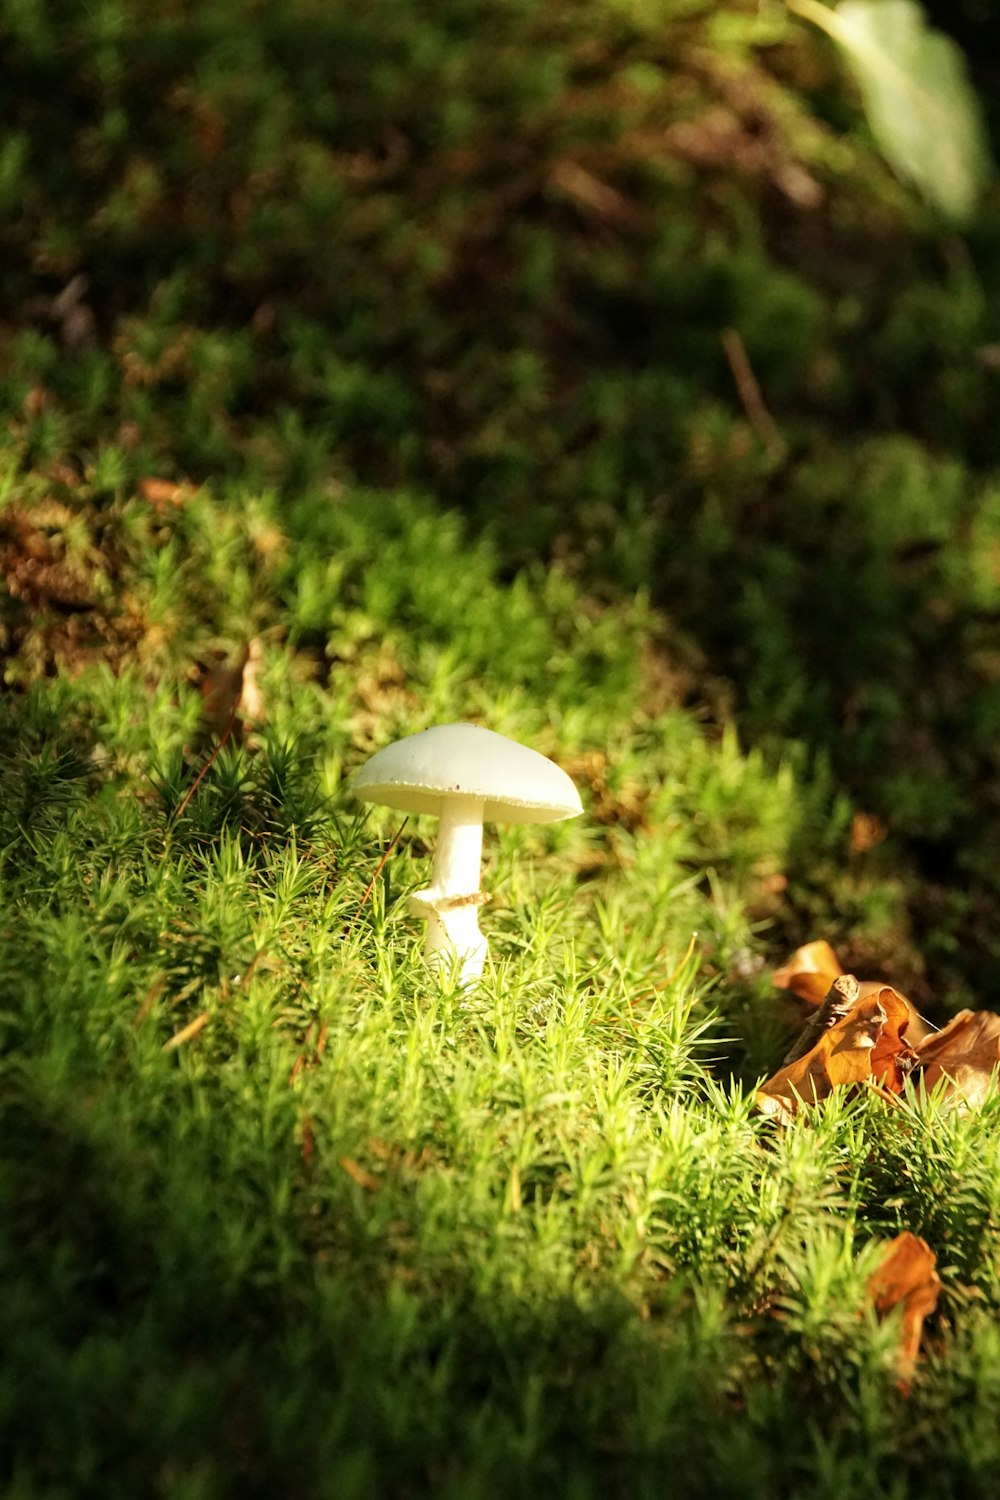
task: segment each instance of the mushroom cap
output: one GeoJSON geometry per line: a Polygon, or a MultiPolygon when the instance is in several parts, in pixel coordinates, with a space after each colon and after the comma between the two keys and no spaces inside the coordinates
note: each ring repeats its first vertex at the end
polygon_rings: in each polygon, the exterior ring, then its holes
{"type": "Polygon", "coordinates": [[[407,812],[440,815],[444,801],[452,795],[482,799],[486,821],[509,823],[552,822],[581,814],[582,806],[577,789],[568,775],[552,761],[533,750],[485,728],[473,724],[459,723],[432,727],[389,745],[369,759],[353,778],[352,790],[359,799],[407,812]]]}

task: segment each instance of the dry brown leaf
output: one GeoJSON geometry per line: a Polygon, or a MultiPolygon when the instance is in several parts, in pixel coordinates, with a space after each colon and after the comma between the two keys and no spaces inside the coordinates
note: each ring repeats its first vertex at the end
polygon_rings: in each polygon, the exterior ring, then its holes
{"type": "Polygon", "coordinates": [[[819,1102],[836,1087],[873,1082],[891,1093],[899,1093],[917,1057],[904,1037],[910,1021],[909,1003],[889,986],[882,986],[866,996],[860,996],[847,1014],[828,1030],[805,1055],[782,1068],[757,1091],[757,1103],[761,1111],[787,1124],[801,1103],[819,1102]]]}
{"type": "Polygon", "coordinates": [[[979,1107],[996,1087],[998,1065],[1000,1061],[1000,1014],[964,1010],[956,1015],[948,1025],[922,1042],[918,1053],[922,1082],[929,1091],[944,1078],[948,1080],[944,1095],[966,1109],[979,1107]]]}
{"type": "Polygon", "coordinates": [[[897,1386],[903,1394],[907,1394],[915,1369],[924,1320],[935,1308],[942,1283],[936,1271],[936,1256],[924,1240],[906,1230],[889,1243],[879,1266],[869,1278],[867,1290],[879,1319],[885,1318],[898,1306],[903,1306],[897,1362],[897,1386]]]}
{"type": "MultiPolygon", "coordinates": [[[[816,940],[797,949],[790,959],[772,974],[772,982],[777,988],[789,990],[811,1006],[818,1007],[825,1001],[834,980],[843,975],[844,971],[831,945],[825,940],[816,940]]],[[[908,1040],[912,1045],[928,1034],[930,1029],[911,1001],[897,990],[896,994],[907,1003],[910,1014],[908,1040]]],[[[865,998],[885,987],[884,980],[860,980],[859,985],[861,998],[865,998]]]]}
{"type": "Polygon", "coordinates": [[[887,1019],[871,1050],[871,1068],[873,1080],[894,1095],[900,1093],[916,1062],[916,1054],[910,1041],[902,1035],[910,1032],[913,1016],[912,1007],[906,998],[890,986],[883,986],[871,995],[866,995],[865,986],[861,986],[860,1008],[873,1001],[876,1007],[885,1010],[887,1019]]]}
{"type": "Polygon", "coordinates": [[[811,1012],[803,1029],[782,1060],[781,1067],[787,1067],[807,1055],[816,1046],[823,1034],[829,1031],[850,1012],[862,997],[857,979],[852,974],[844,974],[833,980],[830,990],[821,1005],[811,1012]]]}
{"type": "Polygon", "coordinates": [[[845,973],[830,944],[824,940],[816,940],[799,948],[783,966],[776,970],[772,976],[772,981],[777,988],[789,989],[800,998],[816,1006],[823,1003],[834,979],[845,973]]]}

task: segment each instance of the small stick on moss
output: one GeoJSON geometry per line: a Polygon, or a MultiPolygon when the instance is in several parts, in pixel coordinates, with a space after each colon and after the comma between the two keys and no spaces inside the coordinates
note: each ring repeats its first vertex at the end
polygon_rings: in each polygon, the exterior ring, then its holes
{"type": "Polygon", "coordinates": [[[835,979],[821,1006],[811,1017],[780,1065],[784,1068],[805,1056],[818,1042],[821,1036],[851,1011],[860,998],[860,987],[856,977],[850,974],[844,974],[835,979]]]}
{"type": "Polygon", "coordinates": [[[733,375],[739,397],[749,422],[772,457],[778,459],[784,457],[787,445],[765,403],[759,385],[751,367],[742,338],[734,328],[726,328],[721,335],[721,342],[733,375]]]}

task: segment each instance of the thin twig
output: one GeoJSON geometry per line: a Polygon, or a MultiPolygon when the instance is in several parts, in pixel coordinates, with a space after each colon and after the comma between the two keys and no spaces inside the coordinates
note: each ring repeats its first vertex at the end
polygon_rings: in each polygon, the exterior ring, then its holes
{"type": "Polygon", "coordinates": [[[348,924],[346,931],[349,932],[360,915],[370,896],[378,879],[409,820],[407,816],[397,830],[383,854],[353,916],[348,924]]]}
{"type": "Polygon", "coordinates": [[[836,978],[822,1004],[812,1015],[803,1030],[782,1061],[782,1069],[808,1054],[824,1034],[847,1015],[859,1001],[861,993],[856,976],[845,974],[836,978]]]}
{"type": "Polygon", "coordinates": [[[175,821],[180,819],[194,795],[198,787],[231,737],[235,724],[240,702],[240,693],[235,696],[227,726],[211,754],[199,772],[181,803],[175,814],[175,821]]]}
{"type": "Polygon", "coordinates": [[[782,458],[786,451],[786,443],[764,401],[759,384],[754,374],[742,339],[736,329],[728,328],[721,332],[721,342],[733,375],[739,397],[749,422],[770,454],[776,459],[782,458]]]}

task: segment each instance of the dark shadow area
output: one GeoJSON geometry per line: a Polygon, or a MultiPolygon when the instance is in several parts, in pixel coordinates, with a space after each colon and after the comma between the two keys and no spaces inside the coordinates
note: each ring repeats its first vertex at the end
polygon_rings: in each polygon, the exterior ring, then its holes
{"type": "MultiPolygon", "coordinates": [[[[18,1088],[4,1102],[2,1253],[5,1293],[0,1311],[6,1371],[1,1417],[4,1482],[21,1493],[160,1494],[319,1495],[518,1494],[526,1483],[544,1485],[548,1493],[625,1493],[680,1438],[706,1458],[711,1427],[727,1403],[712,1377],[661,1328],[649,1335],[622,1299],[595,1297],[587,1309],[564,1300],[532,1309],[483,1305],[456,1266],[444,1288],[408,1286],[404,1269],[369,1234],[348,1196],[335,1223],[308,1221],[305,1185],[295,1206],[295,1264],[286,1278],[259,1264],[238,1271],[219,1243],[228,1187],[210,1166],[185,1219],[171,1210],[154,1157],[95,1140],[67,1103],[18,1088]],[[630,1451],[620,1381],[636,1382],[636,1360],[650,1380],[668,1381],[660,1396],[674,1409],[660,1430],[655,1454],[630,1451]],[[684,1361],[685,1381],[665,1362],[662,1340],[684,1361]]],[[[673,1466],[686,1494],[709,1494],[709,1478],[694,1454],[673,1466]]],[[[208,1166],[195,1141],[191,1169],[208,1166]]]]}
{"type": "Polygon", "coordinates": [[[919,1425],[890,1452],[865,1447],[836,1377],[780,1351],[780,1326],[771,1315],[748,1318],[737,1343],[698,1320],[693,1295],[677,1287],[642,1318],[618,1295],[593,1286],[578,1298],[477,1291],[460,1265],[414,1270],[372,1226],[347,1188],[320,1223],[310,1211],[310,1184],[299,1175],[287,1217],[252,1213],[252,1194],[220,1165],[207,1134],[154,1142],[139,1121],[97,1124],[84,1103],[7,1079],[2,1106],[3,1154],[0,1160],[0,1328],[5,1359],[0,1401],[0,1473],[10,1494],[94,1496],[382,1496],[655,1495],[789,1494],[816,1478],[817,1449],[866,1471],[865,1495],[908,1481],[930,1496],[989,1493],[959,1453],[929,1450],[919,1425]]]}

